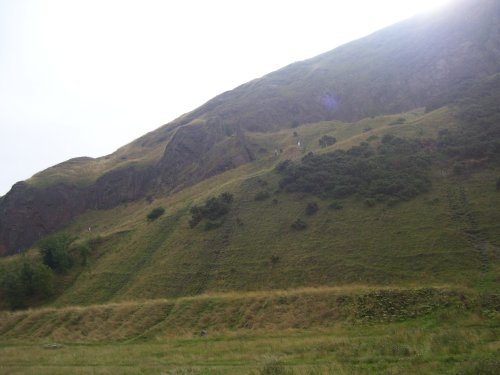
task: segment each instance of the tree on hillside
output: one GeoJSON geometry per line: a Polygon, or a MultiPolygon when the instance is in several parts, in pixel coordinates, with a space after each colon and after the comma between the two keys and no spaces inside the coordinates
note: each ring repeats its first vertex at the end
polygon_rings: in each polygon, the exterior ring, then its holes
{"type": "Polygon", "coordinates": [[[71,240],[67,235],[64,234],[60,235],[56,235],[47,237],[40,241],[38,245],[43,263],[55,271],[60,273],[65,271],[73,265],[72,259],[68,251],[71,240]]]}
{"type": "Polygon", "coordinates": [[[331,145],[335,144],[337,140],[336,139],[335,137],[325,135],[321,137],[318,142],[321,147],[324,148],[331,145]]]}
{"type": "Polygon", "coordinates": [[[200,222],[204,219],[212,221],[216,220],[226,215],[229,211],[230,205],[234,199],[232,194],[228,192],[224,192],[217,197],[211,197],[205,201],[204,205],[200,206],[193,206],[190,210],[192,217],[189,223],[190,227],[193,228],[200,222]]]}
{"type": "Polygon", "coordinates": [[[28,299],[42,299],[51,295],[53,286],[53,272],[45,265],[39,262],[24,257],[19,261],[10,263],[0,271],[0,290],[2,295],[9,304],[11,308],[17,308],[26,307],[28,299]]]}
{"type": "Polygon", "coordinates": [[[147,219],[151,221],[155,220],[159,217],[165,213],[165,209],[161,207],[156,207],[158,208],[154,208],[147,216],[147,219]]]}
{"type": "Polygon", "coordinates": [[[319,209],[319,207],[317,203],[315,202],[309,202],[306,207],[306,214],[309,216],[314,215],[319,209]]]}

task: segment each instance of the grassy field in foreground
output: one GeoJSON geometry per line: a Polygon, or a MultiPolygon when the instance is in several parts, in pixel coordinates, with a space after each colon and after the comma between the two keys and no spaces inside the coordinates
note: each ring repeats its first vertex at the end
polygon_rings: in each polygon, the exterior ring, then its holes
{"type": "Polygon", "coordinates": [[[434,288],[406,289],[358,287],[342,288],[313,288],[285,291],[217,294],[166,300],[157,300],[78,307],[50,308],[1,313],[0,318],[0,374],[6,374],[298,374],[494,374],[500,364],[498,357],[500,349],[499,301],[497,296],[466,289],[434,288]],[[54,342],[63,346],[55,350],[46,347],[54,342]]]}
{"type": "Polygon", "coordinates": [[[354,324],[340,323],[325,329],[269,331],[254,331],[242,330],[220,335],[174,337],[142,341],[90,344],[68,344],[59,349],[47,350],[42,343],[22,342],[0,344],[0,373],[6,374],[256,374],[460,374],[495,374],[500,365],[499,356],[500,343],[498,322],[473,315],[433,316],[400,323],[354,324]]]}

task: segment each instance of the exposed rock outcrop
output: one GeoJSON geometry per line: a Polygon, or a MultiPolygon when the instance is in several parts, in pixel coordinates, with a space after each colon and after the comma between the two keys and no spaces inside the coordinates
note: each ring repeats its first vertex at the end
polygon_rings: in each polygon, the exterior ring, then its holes
{"type": "Polygon", "coordinates": [[[130,202],[145,196],[151,187],[152,182],[156,175],[156,170],[152,167],[146,167],[142,168],[130,168],[113,170],[98,178],[94,185],[87,189],[87,208],[102,209],[108,209],[116,206],[122,203],[130,202]]]}
{"type": "Polygon", "coordinates": [[[155,166],[131,167],[112,170],[99,177],[92,186],[78,187],[65,184],[59,184],[44,188],[37,188],[22,182],[15,184],[9,193],[0,199],[0,256],[10,255],[21,251],[29,247],[42,237],[66,225],[75,217],[88,209],[110,209],[120,204],[143,198],[152,191],[170,192],[178,187],[193,184],[203,179],[251,161],[253,157],[246,144],[244,134],[235,130],[231,136],[227,136],[221,128],[216,126],[186,126],[179,128],[176,135],[167,146],[163,156],[155,166]],[[229,144],[231,152],[226,151],[229,144]]]}
{"type": "Polygon", "coordinates": [[[76,216],[88,209],[106,209],[128,201],[132,201],[144,196],[149,189],[154,174],[152,170],[147,168],[137,170],[133,168],[112,171],[99,178],[94,185],[84,188],[60,184],[41,189],[30,186],[24,182],[20,182],[14,185],[10,192],[0,201],[0,257],[22,251],[30,246],[42,237],[64,226],[76,216]]]}
{"type": "Polygon", "coordinates": [[[243,132],[237,126],[225,125],[218,119],[213,119],[202,125],[189,125],[179,128],[167,147],[163,156],[156,166],[161,190],[168,191],[180,186],[186,186],[251,161],[254,159],[253,155],[248,146],[243,132]]]}
{"type": "Polygon", "coordinates": [[[87,200],[86,193],[79,188],[62,185],[57,185],[44,189],[36,189],[23,182],[16,183],[9,193],[0,201],[0,255],[3,256],[19,252],[30,246],[41,237],[59,228],[62,223],[66,223],[74,217],[84,211],[87,206],[87,200]]]}

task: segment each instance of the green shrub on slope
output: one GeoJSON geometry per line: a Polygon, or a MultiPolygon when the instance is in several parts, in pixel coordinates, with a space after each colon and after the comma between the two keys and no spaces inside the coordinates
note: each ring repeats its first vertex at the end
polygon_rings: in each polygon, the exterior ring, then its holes
{"type": "Polygon", "coordinates": [[[67,235],[61,234],[47,237],[40,241],[38,245],[43,263],[56,272],[62,273],[72,267],[73,261],[69,253],[69,246],[72,240],[67,235]]]}
{"type": "Polygon", "coordinates": [[[154,208],[147,216],[148,220],[152,221],[164,214],[165,210],[165,209],[161,207],[156,207],[158,208],[154,208]]]}
{"type": "MultiPolygon", "coordinates": [[[[212,197],[205,201],[204,205],[200,206],[195,206],[191,208],[190,212],[191,214],[190,227],[193,228],[200,222],[204,219],[213,221],[218,219],[222,217],[229,212],[229,207],[233,200],[233,195],[227,192],[225,192],[216,197],[212,197]]],[[[211,225],[207,225],[210,227],[205,229],[213,229],[211,225]]]]}
{"type": "Polygon", "coordinates": [[[283,176],[280,182],[280,188],[288,192],[297,192],[308,193],[324,197],[342,198],[355,194],[368,198],[374,198],[378,200],[384,200],[391,198],[402,200],[408,200],[430,188],[430,180],[428,176],[430,161],[423,153],[424,144],[416,140],[406,140],[392,136],[385,136],[376,150],[365,142],[346,151],[342,150],[319,155],[309,153],[298,163],[286,161],[277,166],[277,171],[283,176]]]}
{"type": "Polygon", "coordinates": [[[42,299],[51,295],[53,288],[53,273],[49,267],[39,262],[23,257],[20,261],[11,263],[0,269],[0,290],[1,294],[12,308],[22,308],[27,306],[28,300],[35,299],[42,299]]]}

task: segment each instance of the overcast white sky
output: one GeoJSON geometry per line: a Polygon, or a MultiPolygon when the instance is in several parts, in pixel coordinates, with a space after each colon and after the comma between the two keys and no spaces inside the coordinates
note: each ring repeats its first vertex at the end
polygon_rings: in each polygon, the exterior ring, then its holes
{"type": "Polygon", "coordinates": [[[301,1],[287,0],[177,0],[173,1],[135,0],[0,0],[0,196],[7,192],[12,184],[52,165],[77,156],[102,156],[191,110],[218,94],[293,62],[309,58],[420,12],[432,11],[450,0],[307,0],[301,1]]]}

